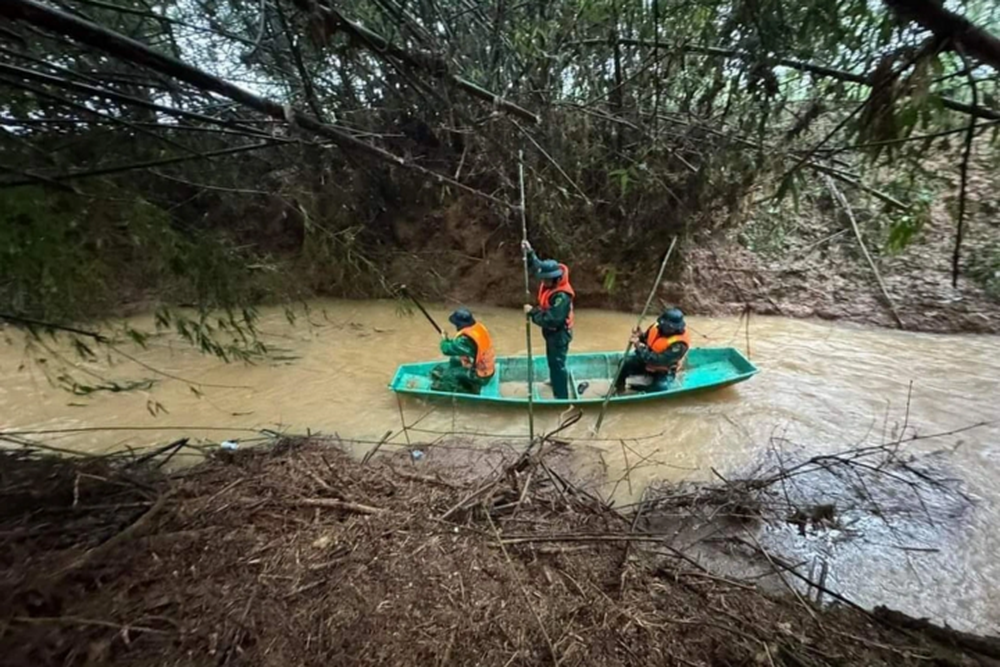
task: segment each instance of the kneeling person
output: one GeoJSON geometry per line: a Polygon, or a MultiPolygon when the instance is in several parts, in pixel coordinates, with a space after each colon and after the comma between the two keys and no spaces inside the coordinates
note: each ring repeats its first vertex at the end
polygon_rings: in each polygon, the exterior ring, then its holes
{"type": "Polygon", "coordinates": [[[449,363],[440,365],[431,372],[433,390],[454,393],[479,394],[481,390],[493,377],[495,370],[495,352],[490,334],[484,325],[476,321],[469,310],[461,308],[452,313],[448,320],[457,328],[456,338],[450,338],[444,333],[440,345],[441,353],[449,357],[449,363]]]}
{"type": "Polygon", "coordinates": [[[651,382],[645,391],[657,391],[665,389],[674,378],[690,348],[690,337],[686,329],[683,313],[678,309],[672,308],[665,311],[644,334],[637,329],[633,334],[635,353],[628,357],[616,382],[616,391],[620,393],[624,390],[626,381],[629,376],[643,374],[651,377],[651,382]]]}

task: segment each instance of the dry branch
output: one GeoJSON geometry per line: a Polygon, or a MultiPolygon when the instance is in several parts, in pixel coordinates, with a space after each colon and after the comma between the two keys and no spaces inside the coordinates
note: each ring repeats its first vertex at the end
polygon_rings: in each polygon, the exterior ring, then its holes
{"type": "Polygon", "coordinates": [[[99,560],[111,553],[114,549],[139,536],[145,531],[150,528],[157,516],[163,511],[172,495],[169,491],[162,494],[151,508],[143,514],[133,523],[110,539],[100,545],[89,550],[79,557],[50,575],[50,584],[55,584],[74,571],[82,569],[94,561],[99,560]]]}
{"type": "Polygon", "coordinates": [[[380,513],[385,509],[352,502],[348,502],[334,499],[320,498],[306,498],[290,501],[290,504],[299,507],[306,507],[332,509],[367,515],[372,515],[380,513]]]}
{"type": "Polygon", "coordinates": [[[897,308],[887,289],[879,271],[865,244],[853,212],[849,203],[830,178],[824,174],[824,178],[828,188],[849,219],[862,252],[872,271],[879,287],[900,329],[906,329],[900,316],[897,308]]]}

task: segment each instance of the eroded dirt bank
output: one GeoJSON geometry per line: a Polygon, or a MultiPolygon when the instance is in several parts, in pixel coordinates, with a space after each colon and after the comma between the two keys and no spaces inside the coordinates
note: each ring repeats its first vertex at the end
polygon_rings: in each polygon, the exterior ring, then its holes
{"type": "MultiPolygon", "coordinates": [[[[907,243],[892,247],[893,217],[855,201],[852,211],[858,232],[840,204],[824,189],[809,193],[798,210],[772,210],[772,201],[760,201],[739,226],[687,230],[663,224],[659,243],[638,243],[623,232],[592,237],[577,231],[584,223],[570,219],[551,221],[534,229],[541,254],[555,255],[570,264],[580,306],[640,311],[672,234],[680,234],[680,242],[657,296],[661,303],[679,305],[692,314],[713,316],[750,313],[814,318],[937,333],[1000,333],[1000,200],[997,196],[1000,181],[987,156],[981,158],[969,185],[972,207],[959,262],[958,284],[952,284],[955,235],[954,209],[959,185],[950,164],[929,164],[927,168],[940,174],[944,188],[930,202],[926,219],[916,227],[907,243]],[[865,256],[859,236],[883,280],[884,292],[865,256]]],[[[514,223],[504,225],[478,203],[459,200],[441,209],[394,211],[388,221],[394,246],[380,266],[391,280],[407,284],[439,300],[516,307],[525,299],[514,223]]],[[[334,295],[351,296],[335,288],[334,295]]]]}

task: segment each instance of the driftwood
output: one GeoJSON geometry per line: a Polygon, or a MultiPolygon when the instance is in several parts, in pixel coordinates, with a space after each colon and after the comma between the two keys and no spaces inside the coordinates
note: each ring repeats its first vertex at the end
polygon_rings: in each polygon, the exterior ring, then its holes
{"type": "MultiPolygon", "coordinates": [[[[433,484],[399,484],[400,471],[412,478],[426,474],[396,470],[380,461],[365,467],[327,441],[283,440],[281,448],[240,449],[233,458],[206,460],[199,474],[176,479],[155,472],[155,460],[147,465],[160,514],[147,512],[118,536],[86,551],[99,518],[129,516],[92,501],[107,489],[121,488],[119,508],[149,497],[111,466],[74,512],[57,512],[64,535],[86,554],[73,578],[100,577],[101,586],[71,586],[60,592],[58,612],[33,606],[39,560],[46,557],[44,529],[53,521],[45,503],[62,511],[79,472],[51,456],[39,469],[46,481],[56,465],[62,482],[48,486],[44,495],[23,495],[25,462],[35,465],[23,452],[7,453],[0,495],[4,507],[32,502],[26,520],[20,511],[0,517],[0,546],[16,545],[32,559],[13,566],[17,576],[0,580],[0,595],[10,601],[9,625],[0,636],[0,649],[12,664],[61,665],[66,650],[86,652],[101,642],[114,642],[115,657],[125,661],[183,662],[192,650],[223,662],[241,646],[247,665],[264,664],[256,648],[272,647],[294,664],[331,664],[342,656],[344,636],[378,639],[378,653],[358,651],[358,665],[394,663],[463,664],[478,661],[485,667],[501,667],[521,661],[536,664],[660,664],[666,654],[675,664],[760,664],[820,666],[830,664],[957,665],[994,641],[943,651],[930,640],[935,630],[877,626],[868,613],[850,607],[829,615],[814,607],[815,621],[796,602],[766,594],[754,585],[706,571],[694,555],[670,544],[672,534],[642,530],[643,517],[658,510],[649,500],[631,517],[577,487],[550,468],[563,446],[546,441],[530,455],[513,455],[481,482],[477,497],[466,506],[464,490],[433,484]],[[300,496],[326,464],[321,490],[348,496],[358,502],[300,496]],[[57,644],[57,661],[21,659],[21,653],[39,653],[57,644]],[[295,507],[363,513],[365,520],[346,521],[336,512],[298,512],[295,507]],[[449,505],[467,510],[442,523],[438,512],[449,505]],[[237,486],[247,495],[233,498],[237,486]]],[[[751,485],[728,478],[718,496],[753,492],[751,485]]],[[[818,457],[804,467],[784,466],[785,476],[834,464],[818,457]]],[[[797,567],[773,556],[777,567],[797,567]]],[[[122,454],[116,465],[123,467],[131,458],[122,454]]]]}

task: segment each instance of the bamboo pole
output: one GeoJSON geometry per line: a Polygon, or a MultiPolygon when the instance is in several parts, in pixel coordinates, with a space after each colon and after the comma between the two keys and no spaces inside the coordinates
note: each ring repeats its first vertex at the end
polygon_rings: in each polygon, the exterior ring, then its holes
{"type": "Polygon", "coordinates": [[[906,328],[894,301],[890,295],[876,264],[870,254],[865,244],[851,207],[843,193],[838,189],[829,176],[824,175],[824,179],[828,188],[836,201],[847,215],[861,250],[874,275],[877,284],[895,321],[900,329],[906,328]]]}
{"type": "MultiPolygon", "coordinates": [[[[593,432],[599,433],[609,402],[615,391],[615,385],[623,369],[625,361],[632,347],[631,336],[619,362],[618,367],[602,403],[601,410],[593,432]]],[[[636,328],[638,329],[645,318],[654,297],[662,279],[665,269],[677,242],[678,237],[674,236],[661,264],[655,281],[649,293],[642,312],[637,321],[636,328]]]]}
{"type": "MultiPolygon", "coordinates": [[[[519,169],[520,209],[522,232],[522,257],[526,299],[531,298],[527,243],[528,239],[527,230],[525,196],[523,150],[519,150],[519,169]]],[[[525,313],[525,328],[527,355],[527,374],[529,433],[529,443],[526,451],[530,452],[534,445],[533,387],[534,381],[531,330],[531,322],[529,316],[525,313]]]]}

